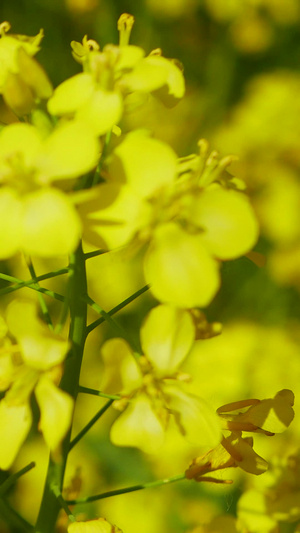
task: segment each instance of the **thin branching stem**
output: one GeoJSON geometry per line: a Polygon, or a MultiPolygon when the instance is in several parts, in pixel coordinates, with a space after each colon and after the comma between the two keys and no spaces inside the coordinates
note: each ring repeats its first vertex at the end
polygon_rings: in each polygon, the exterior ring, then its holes
{"type": "Polygon", "coordinates": [[[107,410],[112,404],[114,400],[110,399],[94,416],[78,434],[75,438],[71,441],[69,449],[70,450],[76,445],[89,430],[101,417],[107,410]]]}
{"type": "MultiPolygon", "coordinates": [[[[149,290],[149,285],[146,285],[140,289],[119,304],[115,307],[106,313],[107,315],[112,316],[132,302],[148,290],[149,290]]],[[[87,334],[88,334],[104,322],[105,322],[106,318],[102,317],[101,317],[90,324],[87,328],[87,334]]]]}
{"type": "Polygon", "coordinates": [[[79,388],[78,392],[80,393],[84,393],[100,397],[107,398],[113,400],[120,400],[121,398],[121,396],[117,395],[113,395],[105,393],[102,392],[97,390],[82,386],[79,386],[79,388]]]}
{"type": "Polygon", "coordinates": [[[149,488],[153,488],[184,480],[186,479],[185,474],[179,474],[179,475],[164,479],[146,483],[136,485],[120,489],[110,491],[97,495],[75,500],[68,500],[65,502],[69,505],[82,504],[88,503],[102,499],[108,498],[114,496],[137,491],[149,488]]]}

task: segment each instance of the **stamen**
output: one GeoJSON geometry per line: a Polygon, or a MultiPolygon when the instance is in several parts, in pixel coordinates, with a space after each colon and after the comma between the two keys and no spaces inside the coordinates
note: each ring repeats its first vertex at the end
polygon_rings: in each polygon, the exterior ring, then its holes
{"type": "Polygon", "coordinates": [[[119,47],[128,45],[132,28],[135,20],[133,16],[129,14],[125,13],[123,13],[120,17],[118,21],[117,26],[119,33],[119,47]]]}
{"type": "Polygon", "coordinates": [[[1,37],[5,35],[5,33],[7,33],[11,28],[11,24],[7,21],[5,21],[0,24],[0,33],[1,37]]]}

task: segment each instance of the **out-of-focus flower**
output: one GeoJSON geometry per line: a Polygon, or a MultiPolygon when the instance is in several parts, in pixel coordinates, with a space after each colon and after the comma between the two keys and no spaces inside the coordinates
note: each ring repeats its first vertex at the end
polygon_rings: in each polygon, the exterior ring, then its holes
{"type": "Polygon", "coordinates": [[[300,468],[299,451],[292,455],[282,458],[274,457],[270,464],[270,468],[268,472],[268,477],[264,487],[260,487],[246,491],[241,497],[238,502],[238,516],[243,527],[250,527],[259,533],[267,533],[275,531],[279,522],[295,523],[300,519],[300,485],[299,480],[300,468]]]}
{"type": "Polygon", "coordinates": [[[1,390],[6,394],[0,402],[0,468],[5,470],[10,468],[31,427],[32,419],[30,404],[30,398],[33,390],[40,409],[40,417],[39,428],[43,435],[46,442],[54,456],[59,452],[59,447],[70,425],[73,411],[73,401],[71,397],[57,387],[61,374],[61,366],[69,348],[69,342],[51,332],[47,326],[36,316],[36,308],[34,303],[14,300],[9,306],[7,312],[7,331],[3,333],[1,341],[0,370],[1,390]],[[17,343],[11,340],[8,334],[13,336],[17,343]]]}
{"type": "Polygon", "coordinates": [[[169,146],[148,136],[142,131],[135,131],[125,136],[114,150],[108,165],[107,183],[100,185],[87,193],[79,209],[85,229],[85,238],[97,246],[111,249],[127,245],[138,247],[148,244],[144,259],[144,275],[155,297],[162,302],[189,308],[208,305],[219,288],[219,261],[233,259],[249,251],[256,241],[258,233],[258,226],[248,199],[239,189],[243,185],[225,170],[233,158],[228,157],[220,160],[215,152],[208,154],[207,142],[200,142],[200,156],[193,155],[177,161],[176,155],[169,146]]]}
{"type": "Polygon", "coordinates": [[[0,132],[0,221],[2,229],[0,239],[0,259],[6,259],[22,249],[25,253],[45,257],[71,253],[77,246],[81,233],[80,219],[70,199],[63,191],[56,187],[60,180],[73,179],[92,169],[97,164],[99,147],[97,140],[85,124],[78,121],[73,121],[58,126],[54,131],[45,137],[39,129],[32,125],[20,123],[9,125],[0,132]]]}
{"type": "Polygon", "coordinates": [[[170,416],[173,416],[179,430],[192,444],[203,446],[218,443],[220,438],[219,420],[202,399],[185,391],[184,383],[188,376],[179,373],[179,367],[187,356],[194,341],[195,329],[190,315],[187,311],[179,310],[170,306],[160,305],[149,313],[141,330],[141,342],[144,355],[135,359],[132,350],[123,339],[113,339],[106,342],[102,349],[105,366],[104,381],[102,389],[107,392],[120,392],[122,399],[116,402],[114,406],[124,411],[114,423],[111,430],[111,439],[114,444],[125,446],[136,446],[148,453],[154,452],[162,445],[170,416]]]}
{"type": "Polygon", "coordinates": [[[261,232],[271,243],[267,265],[272,276],[279,284],[300,287],[299,264],[300,214],[299,153],[300,132],[297,117],[299,111],[298,98],[300,83],[299,75],[288,72],[281,71],[259,76],[252,80],[245,97],[234,109],[229,119],[217,134],[216,144],[224,150],[233,145],[241,161],[239,173],[253,192],[253,205],[260,222],[261,232]]]}
{"type": "Polygon", "coordinates": [[[236,402],[222,406],[217,411],[222,420],[222,429],[230,432],[229,436],[224,436],[219,445],[204,455],[193,460],[186,472],[186,477],[198,481],[204,481],[227,482],[208,477],[202,477],[206,474],[230,467],[239,467],[247,472],[257,475],[264,473],[268,468],[268,463],[253,450],[253,439],[248,437],[242,437],[242,432],[261,432],[268,436],[272,436],[285,430],[290,424],[294,416],[293,406],[294,402],[294,394],[289,390],[283,390],[278,392],[273,399],[259,400],[247,400],[236,402]]]}
{"type": "Polygon", "coordinates": [[[107,520],[103,518],[98,519],[91,520],[84,522],[75,522],[71,523],[68,527],[68,533],[123,533],[117,526],[110,524],[107,520]]]}
{"type": "Polygon", "coordinates": [[[160,49],[152,51],[146,58],[144,50],[136,46],[128,44],[131,30],[135,19],[130,15],[122,14],[118,22],[118,28],[120,32],[120,45],[106,45],[101,52],[98,43],[84,37],[82,43],[72,42],[73,54],[74,58],[83,65],[83,72],[65,81],[55,89],[54,93],[48,102],[48,109],[51,114],[59,116],[72,116],[87,121],[97,134],[101,135],[107,132],[120,121],[127,96],[132,93],[139,93],[142,99],[148,93],[153,93],[170,105],[183,96],[185,88],[183,75],[176,63],[163,57],[160,49]]]}
{"type": "Polygon", "coordinates": [[[98,8],[99,6],[99,0],[65,0],[66,5],[67,7],[72,13],[80,15],[81,14],[92,11],[98,8]]]}
{"type": "Polygon", "coordinates": [[[50,97],[52,93],[52,86],[45,72],[39,64],[33,57],[40,49],[39,45],[43,37],[43,33],[42,29],[36,37],[30,37],[22,35],[7,34],[11,25],[7,22],[3,22],[0,26],[0,91],[6,103],[16,114],[21,116],[30,113],[36,102],[42,99],[46,99],[50,97]]]}
{"type": "Polygon", "coordinates": [[[273,44],[276,37],[276,29],[280,26],[291,26],[297,24],[300,18],[300,8],[297,0],[287,0],[284,4],[275,0],[245,0],[241,2],[238,0],[231,0],[227,2],[220,0],[203,0],[207,10],[212,17],[229,28],[229,35],[237,49],[245,53],[255,53],[263,51],[273,44]]]}

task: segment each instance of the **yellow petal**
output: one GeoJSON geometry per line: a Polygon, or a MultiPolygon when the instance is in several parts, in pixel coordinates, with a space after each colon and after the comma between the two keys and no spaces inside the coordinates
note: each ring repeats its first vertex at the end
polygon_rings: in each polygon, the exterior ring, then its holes
{"type": "Polygon", "coordinates": [[[22,206],[20,200],[14,190],[4,186],[0,191],[0,224],[1,228],[0,239],[0,259],[6,259],[12,256],[19,250],[21,243],[22,206]]]}
{"type": "Polygon", "coordinates": [[[142,374],[133,356],[132,351],[126,341],[122,339],[111,339],[106,341],[101,349],[103,360],[105,365],[101,389],[105,392],[126,394],[141,386],[142,382],[142,374]]]}
{"type": "Polygon", "coordinates": [[[113,180],[121,182],[128,183],[136,193],[143,198],[149,197],[153,194],[158,192],[164,185],[174,182],[176,176],[177,164],[177,158],[175,152],[166,144],[158,140],[149,137],[144,131],[139,130],[127,134],[115,150],[109,168],[109,172],[113,180]]]}
{"type": "Polygon", "coordinates": [[[48,326],[38,318],[36,305],[33,301],[18,300],[14,299],[9,305],[6,313],[7,323],[10,331],[18,341],[22,352],[22,356],[25,363],[32,368],[43,371],[50,369],[54,366],[59,365],[65,359],[69,346],[68,341],[63,339],[49,330],[48,326]]]}
{"type": "Polygon", "coordinates": [[[112,249],[125,245],[133,238],[143,217],[143,210],[144,206],[141,201],[132,191],[128,186],[120,186],[114,183],[109,183],[95,187],[91,190],[89,195],[91,199],[81,203],[78,210],[81,217],[84,229],[84,238],[89,242],[101,248],[105,247],[112,249]]]}
{"type": "Polygon", "coordinates": [[[261,492],[253,490],[244,492],[238,502],[238,515],[241,523],[244,528],[249,531],[255,531],[265,533],[275,532],[278,527],[277,521],[272,516],[269,512],[269,503],[266,496],[261,492]]]}
{"type": "Polygon", "coordinates": [[[112,443],[119,446],[130,446],[137,447],[147,453],[154,453],[163,444],[164,438],[164,429],[162,423],[156,415],[152,408],[150,400],[144,395],[140,395],[131,401],[126,409],[117,419],[112,426],[110,435],[112,443]]]}
{"type": "Polygon", "coordinates": [[[95,89],[95,84],[91,75],[87,73],[80,73],[68,79],[58,86],[55,90],[52,97],[48,100],[48,109],[51,114],[60,116],[61,115],[74,113],[79,107],[83,105],[85,101],[89,99],[95,89]]]}
{"type": "Polygon", "coordinates": [[[217,262],[213,260],[201,242],[201,237],[187,233],[174,223],[170,223],[160,226],[157,230],[146,254],[144,264],[145,279],[150,285],[154,296],[159,300],[176,306],[185,308],[200,307],[208,305],[215,295],[219,287],[220,282],[217,262]]]}
{"type": "Polygon", "coordinates": [[[22,123],[16,123],[7,126],[1,130],[0,139],[0,175],[1,177],[11,173],[11,163],[15,162],[29,170],[34,166],[36,157],[41,147],[42,141],[38,131],[34,126],[22,123]]]}
{"type": "Polygon", "coordinates": [[[53,91],[51,83],[47,75],[43,69],[40,65],[34,58],[29,55],[20,47],[18,54],[18,60],[20,71],[20,75],[25,84],[29,86],[33,91],[35,95],[39,98],[46,99],[50,97],[53,91]]]}
{"type": "Polygon", "coordinates": [[[32,419],[30,408],[28,404],[15,406],[9,406],[3,398],[0,403],[0,468],[6,470],[10,468],[14,461],[31,427],[32,419]]]}
{"type": "Polygon", "coordinates": [[[24,209],[22,233],[22,245],[26,254],[44,257],[49,257],[68,254],[74,251],[78,244],[81,233],[81,225],[80,220],[74,208],[68,200],[67,196],[55,189],[48,188],[39,190],[26,196],[24,200],[24,209]]]}
{"type": "Polygon", "coordinates": [[[268,463],[254,451],[251,445],[247,441],[247,439],[241,438],[241,436],[234,433],[229,437],[222,440],[222,444],[225,448],[235,459],[236,466],[238,466],[247,472],[256,475],[260,475],[265,472],[268,468],[268,463]]]}
{"type": "Polygon", "coordinates": [[[118,92],[108,91],[97,89],[83,104],[77,111],[76,116],[79,120],[86,121],[97,135],[103,135],[112,129],[114,125],[117,125],[121,118],[123,109],[123,101],[121,96],[118,92]]]}
{"type": "Polygon", "coordinates": [[[226,190],[219,188],[214,188],[206,190],[199,195],[193,206],[193,211],[191,214],[191,220],[204,230],[203,239],[208,248],[214,256],[220,259],[232,259],[244,254],[250,250],[254,245],[258,237],[258,224],[248,198],[242,193],[230,190],[226,190]]]}
{"type": "MultiPolygon", "coordinates": [[[[137,46],[133,45],[126,45],[119,48],[118,51],[119,54],[115,69],[115,73],[119,73],[117,74],[120,75],[120,71],[127,71],[135,67],[136,64],[144,57],[145,53],[143,49],[137,46]]],[[[104,50],[105,52],[105,47],[104,50]]]]}
{"type": "Polygon", "coordinates": [[[91,520],[84,522],[75,522],[71,523],[68,527],[68,533],[122,533],[122,531],[117,527],[111,524],[103,518],[98,518],[100,519],[91,520]]]}
{"type": "Polygon", "coordinates": [[[51,451],[55,452],[63,440],[70,427],[72,419],[74,402],[71,396],[59,389],[48,379],[46,377],[42,377],[39,381],[35,389],[36,398],[40,409],[41,415],[39,424],[39,428],[42,433],[47,444],[51,451]]]}
{"type": "Polygon", "coordinates": [[[16,115],[21,117],[30,113],[35,105],[34,96],[33,92],[29,86],[23,81],[20,75],[9,72],[4,85],[2,92],[4,100],[8,107],[12,109],[16,115]]]}
{"type": "Polygon", "coordinates": [[[152,63],[153,65],[154,59],[157,65],[158,61],[166,69],[167,75],[166,80],[166,84],[160,88],[156,90],[153,94],[158,98],[168,107],[172,107],[177,103],[179,99],[183,97],[185,92],[185,82],[183,74],[181,69],[176,65],[175,61],[159,56],[151,56],[152,63]]]}
{"type": "Polygon", "coordinates": [[[170,386],[163,388],[168,397],[168,405],[175,417],[175,421],[177,422],[179,429],[190,443],[202,447],[213,448],[219,444],[221,439],[221,427],[220,422],[216,414],[203,399],[193,395],[187,394],[178,387],[170,386]]]}
{"type": "Polygon", "coordinates": [[[143,352],[154,366],[156,374],[161,376],[173,374],[186,357],[193,343],[195,336],[195,328],[191,316],[188,312],[165,305],[159,305],[152,310],[148,315],[141,329],[141,340],[143,352]]]}
{"type": "Polygon", "coordinates": [[[38,157],[36,164],[40,174],[40,178],[43,183],[51,178],[53,179],[78,177],[93,169],[97,164],[99,157],[99,143],[95,135],[85,122],[75,120],[63,124],[56,128],[52,134],[45,140],[44,145],[38,157]]]}
{"type": "Polygon", "coordinates": [[[275,398],[263,400],[249,408],[246,412],[234,417],[234,422],[250,423],[259,428],[272,433],[280,433],[286,430],[294,418],[293,404],[294,406],[294,395],[292,391],[285,389],[276,394],[275,398]]]}
{"type": "Polygon", "coordinates": [[[145,92],[151,92],[167,84],[168,72],[163,63],[155,61],[158,58],[148,57],[138,62],[134,69],[129,73],[123,76],[121,83],[128,92],[140,91],[145,92]]]}

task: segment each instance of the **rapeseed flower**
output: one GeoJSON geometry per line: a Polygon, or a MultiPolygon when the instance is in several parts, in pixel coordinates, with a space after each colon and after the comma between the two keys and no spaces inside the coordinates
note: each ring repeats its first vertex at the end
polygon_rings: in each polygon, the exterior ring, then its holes
{"type": "Polygon", "coordinates": [[[163,57],[160,50],[154,50],[147,58],[142,48],[128,44],[130,33],[134,20],[132,16],[125,14],[119,18],[118,27],[120,34],[120,45],[106,45],[100,52],[100,46],[94,41],[84,37],[82,43],[72,42],[73,54],[74,58],[83,65],[83,72],[68,79],[56,88],[53,95],[48,102],[48,110],[52,115],[74,117],[87,121],[99,136],[111,130],[121,119],[124,108],[124,101],[129,94],[136,93],[143,95],[150,93],[154,93],[166,102],[171,104],[184,95],[184,80],[180,69],[174,62],[163,57]]]}
{"type": "Polygon", "coordinates": [[[30,37],[22,35],[6,34],[10,29],[10,24],[4,21],[0,26],[0,94],[2,94],[5,102],[17,115],[21,116],[30,113],[36,103],[42,99],[48,99],[52,93],[52,86],[46,74],[40,65],[33,57],[40,49],[40,43],[43,37],[43,33],[42,29],[36,37],[30,37]]]}
{"type": "Polygon", "coordinates": [[[58,125],[49,135],[44,136],[40,130],[33,125],[20,123],[12,124],[4,128],[0,134],[0,221],[2,229],[0,239],[0,259],[7,259],[22,249],[26,254],[47,257],[71,253],[77,247],[81,234],[81,223],[75,208],[66,193],[58,188],[60,180],[71,180],[90,170],[97,164],[99,147],[97,139],[90,131],[86,125],[78,121],[58,125]]]}
{"type": "Polygon", "coordinates": [[[179,368],[188,355],[195,339],[195,326],[189,312],[165,305],[160,305],[153,309],[148,315],[141,330],[141,343],[144,356],[135,356],[127,343],[122,339],[112,339],[103,344],[102,353],[105,365],[104,381],[102,389],[106,392],[119,392],[122,398],[113,405],[123,411],[111,427],[111,439],[114,444],[122,446],[136,446],[148,453],[155,452],[163,443],[170,417],[174,420],[180,433],[185,436],[190,443],[205,446],[216,445],[220,438],[220,427],[219,420],[203,399],[186,391],[185,382],[188,376],[180,373],[179,368]]]}
{"type": "Polygon", "coordinates": [[[300,487],[299,482],[300,462],[299,449],[297,452],[286,457],[273,456],[267,478],[262,486],[251,489],[243,493],[238,502],[238,516],[242,525],[249,528],[249,524],[258,531],[272,532],[278,527],[278,523],[286,522],[291,523],[299,522],[300,516],[300,487]]]}
{"type": "Polygon", "coordinates": [[[2,321],[1,351],[0,360],[0,388],[5,394],[0,403],[0,468],[5,470],[10,468],[30,429],[32,422],[30,399],[34,391],[40,411],[40,417],[39,428],[42,433],[47,444],[54,456],[59,452],[59,447],[70,426],[73,412],[73,401],[71,397],[57,387],[62,371],[61,367],[69,348],[68,341],[52,333],[44,323],[37,317],[35,303],[15,300],[8,306],[6,323],[2,321]]]}
{"type": "Polygon", "coordinates": [[[290,424],[294,416],[293,406],[294,402],[294,393],[289,390],[282,390],[277,393],[274,398],[262,400],[253,399],[236,402],[222,406],[217,411],[222,421],[222,429],[225,433],[219,445],[202,456],[194,459],[186,472],[186,477],[198,481],[208,481],[225,482],[208,477],[201,477],[206,474],[230,467],[239,467],[246,472],[258,475],[264,473],[268,468],[268,463],[253,450],[253,437],[242,437],[243,432],[263,433],[268,436],[272,436],[285,430],[290,424]]]}
{"type": "Polygon", "coordinates": [[[230,176],[225,169],[232,159],[227,157],[220,161],[215,153],[208,156],[206,144],[202,142],[200,155],[178,160],[173,150],[163,142],[151,138],[144,131],[138,130],[125,135],[114,150],[107,167],[107,181],[87,193],[79,209],[85,230],[85,238],[98,247],[112,249],[124,246],[135,248],[144,247],[144,276],[154,295],[159,301],[185,308],[201,307],[207,305],[215,295],[220,285],[219,265],[221,260],[234,259],[248,252],[257,240],[258,226],[248,198],[238,189],[243,185],[230,176]]]}

